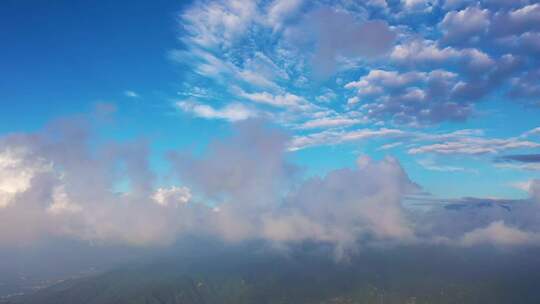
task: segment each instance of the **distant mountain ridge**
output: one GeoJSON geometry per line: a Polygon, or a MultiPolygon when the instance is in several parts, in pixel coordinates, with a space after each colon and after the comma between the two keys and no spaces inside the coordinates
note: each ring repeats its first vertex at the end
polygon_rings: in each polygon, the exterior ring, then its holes
{"type": "Polygon", "coordinates": [[[155,304],[254,304],[397,303],[540,303],[540,265],[520,265],[520,255],[530,255],[530,252],[507,254],[470,254],[473,258],[464,258],[451,250],[434,249],[402,248],[398,250],[365,251],[348,261],[337,263],[330,258],[314,254],[292,253],[287,256],[234,252],[194,257],[173,257],[139,265],[131,265],[93,276],[71,280],[40,290],[33,294],[11,299],[3,303],[18,304],[155,304]]]}

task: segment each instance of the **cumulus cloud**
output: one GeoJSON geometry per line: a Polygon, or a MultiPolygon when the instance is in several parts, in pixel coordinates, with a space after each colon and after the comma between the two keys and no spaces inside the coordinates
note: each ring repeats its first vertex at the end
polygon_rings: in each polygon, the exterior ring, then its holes
{"type": "Polygon", "coordinates": [[[288,185],[287,181],[294,175],[294,166],[284,161],[285,157],[287,137],[280,129],[269,129],[257,121],[246,121],[237,127],[235,136],[224,141],[215,141],[209,148],[208,155],[203,158],[195,158],[191,155],[172,153],[171,158],[180,177],[190,188],[203,193],[213,200],[224,201],[241,201],[250,206],[265,202],[265,204],[275,203],[276,197],[280,193],[281,184],[288,185]]]}
{"type": "MultiPolygon", "coordinates": [[[[425,69],[428,68],[432,69],[441,66],[450,67],[453,72],[455,81],[452,86],[447,92],[448,98],[460,102],[456,106],[463,109],[470,107],[471,103],[478,101],[495,90],[499,89],[502,83],[517,83],[519,78],[512,78],[512,76],[522,67],[523,63],[521,59],[510,54],[506,54],[498,58],[495,58],[476,48],[465,48],[459,49],[449,46],[442,48],[433,41],[427,40],[412,40],[401,44],[395,47],[392,53],[391,57],[398,65],[425,69]]],[[[516,92],[516,90],[511,90],[511,92],[516,92]]]]}
{"type": "Polygon", "coordinates": [[[16,134],[2,138],[0,144],[4,166],[10,169],[5,173],[15,173],[0,176],[0,183],[3,188],[2,199],[5,204],[0,209],[0,245],[7,246],[23,245],[37,240],[55,237],[72,238],[101,243],[118,243],[139,245],[148,244],[165,244],[174,240],[176,235],[188,222],[197,219],[192,216],[184,216],[180,208],[173,210],[161,205],[153,203],[150,198],[154,178],[149,168],[147,150],[143,143],[125,144],[112,143],[96,149],[90,148],[91,133],[83,121],[71,120],[54,124],[42,132],[34,134],[16,134]],[[122,182],[127,182],[129,187],[121,192],[113,190],[122,182]]]}
{"type": "Polygon", "coordinates": [[[290,182],[294,180],[295,167],[287,162],[285,156],[286,137],[276,131],[271,131],[261,138],[261,125],[250,125],[250,127],[240,129],[237,137],[228,142],[217,142],[205,157],[198,159],[175,154],[173,160],[179,173],[191,188],[198,190],[219,206],[210,223],[216,233],[227,239],[236,241],[248,238],[261,238],[276,242],[295,242],[308,240],[335,244],[339,254],[354,248],[361,239],[404,241],[414,239],[413,228],[406,218],[400,202],[405,194],[415,191],[418,187],[411,182],[397,160],[390,158],[377,162],[367,158],[360,158],[356,168],[336,170],[323,177],[310,178],[292,189],[290,182]]]}
{"type": "Polygon", "coordinates": [[[153,195],[152,198],[158,204],[166,206],[170,204],[184,204],[188,203],[191,199],[192,195],[190,189],[186,187],[181,187],[174,186],[166,188],[158,188],[153,195]]]}
{"type": "Polygon", "coordinates": [[[32,179],[40,173],[48,171],[51,169],[46,160],[42,159],[30,159],[29,161],[27,156],[30,152],[25,149],[25,147],[12,147],[5,144],[10,139],[4,139],[2,145],[2,150],[0,150],[0,208],[8,206],[16,197],[20,193],[24,192],[30,188],[32,179]]]}
{"type": "Polygon", "coordinates": [[[411,182],[397,161],[391,158],[376,162],[368,158],[360,158],[356,168],[337,170],[331,172],[323,178],[314,178],[304,182],[298,190],[293,192],[286,200],[283,209],[277,214],[272,214],[265,218],[264,225],[264,234],[270,238],[282,241],[294,241],[305,239],[335,243],[338,256],[349,250],[353,250],[359,246],[368,244],[372,241],[411,242],[414,238],[414,230],[412,224],[408,220],[404,209],[401,204],[404,195],[417,190],[416,185],[411,182]]]}
{"type": "MultiPolygon", "coordinates": [[[[279,128],[257,121],[250,120],[237,124],[231,137],[212,141],[205,152],[196,156],[183,150],[169,153],[172,177],[182,185],[160,186],[149,164],[148,143],[137,141],[125,143],[103,142],[92,132],[91,126],[80,120],[69,120],[53,124],[41,132],[31,134],[23,133],[6,136],[0,139],[2,202],[0,209],[0,245],[5,246],[18,246],[53,237],[81,240],[101,244],[126,244],[138,246],[162,246],[186,236],[212,237],[232,242],[263,240],[280,246],[305,242],[331,244],[338,259],[364,246],[444,241],[450,244],[471,246],[486,243],[507,246],[536,244],[536,235],[540,229],[536,219],[540,211],[540,183],[536,180],[528,184],[530,199],[510,203],[506,208],[492,208],[502,203],[484,204],[481,200],[460,202],[472,208],[451,208],[430,212],[425,217],[403,204],[407,199],[420,193],[420,187],[411,181],[397,159],[388,157],[378,161],[362,155],[353,167],[333,170],[322,176],[303,177],[300,169],[288,160],[291,138],[279,128]]],[[[381,129],[350,133],[334,133],[334,141],[356,140],[389,136],[405,136],[401,130],[381,129]]],[[[447,138],[465,136],[469,131],[440,136],[447,138]]],[[[294,138],[298,147],[309,143],[294,138]]]]}
{"type": "Polygon", "coordinates": [[[524,33],[528,31],[538,31],[540,28],[540,4],[535,3],[519,7],[512,10],[498,12],[493,18],[493,25],[491,29],[491,34],[500,36],[524,33]]]}
{"type": "Polygon", "coordinates": [[[391,59],[400,65],[404,65],[420,67],[427,66],[447,65],[451,63],[460,65],[465,69],[476,71],[482,70],[484,71],[493,67],[495,63],[493,59],[488,55],[480,50],[473,48],[456,49],[450,46],[442,47],[438,46],[436,42],[431,40],[426,40],[414,39],[400,44],[395,47],[390,55],[391,59]]]}
{"type": "Polygon", "coordinates": [[[489,29],[490,21],[490,14],[489,10],[478,7],[468,7],[460,11],[451,11],[447,13],[439,25],[443,33],[443,41],[454,44],[459,43],[474,42],[479,39],[478,35],[485,33],[489,29]]]}
{"type": "MultiPolygon", "coordinates": [[[[414,233],[403,212],[401,202],[403,196],[417,188],[408,178],[396,159],[389,158],[379,162],[364,158],[360,159],[357,168],[336,170],[321,178],[314,178],[304,181],[298,178],[298,168],[286,160],[288,137],[278,129],[267,127],[259,122],[250,121],[238,126],[236,133],[232,138],[212,143],[206,155],[195,157],[180,151],[169,155],[175,174],[188,186],[155,187],[154,175],[148,164],[148,151],[143,143],[120,144],[112,143],[95,150],[89,147],[91,134],[87,128],[75,122],[55,127],[54,136],[46,131],[38,134],[20,134],[2,139],[2,166],[21,173],[21,181],[15,186],[10,185],[6,203],[0,209],[1,228],[0,241],[3,245],[26,242],[51,236],[80,239],[94,242],[142,245],[170,243],[183,235],[194,233],[238,241],[253,239],[264,239],[275,242],[299,242],[307,240],[332,243],[343,250],[354,247],[359,239],[398,240],[413,238],[414,233]],[[119,182],[129,185],[120,191],[114,190],[119,182]],[[193,202],[193,191],[201,200],[200,204],[193,202]],[[16,231],[8,227],[19,227],[16,231]]],[[[2,176],[0,180],[4,190],[11,176],[2,176]]]]}
{"type": "Polygon", "coordinates": [[[483,228],[479,228],[465,234],[462,239],[463,244],[467,246],[479,244],[487,244],[508,246],[511,245],[521,245],[540,242],[540,235],[528,233],[512,227],[508,227],[503,221],[496,221],[483,228]]]}
{"type": "Polygon", "coordinates": [[[344,88],[356,90],[363,104],[361,108],[368,116],[381,119],[390,118],[396,123],[413,124],[435,123],[447,120],[461,121],[466,119],[472,114],[472,107],[467,103],[460,103],[453,100],[453,90],[457,84],[457,74],[442,70],[435,70],[428,73],[415,71],[400,73],[396,71],[371,70],[368,74],[353,82],[346,84],[344,88]]]}
{"type": "Polygon", "coordinates": [[[511,78],[511,83],[512,87],[508,93],[509,97],[516,99],[527,104],[534,105],[536,106],[540,105],[540,86],[537,81],[538,77],[540,77],[540,69],[529,71],[517,77],[511,78]]]}

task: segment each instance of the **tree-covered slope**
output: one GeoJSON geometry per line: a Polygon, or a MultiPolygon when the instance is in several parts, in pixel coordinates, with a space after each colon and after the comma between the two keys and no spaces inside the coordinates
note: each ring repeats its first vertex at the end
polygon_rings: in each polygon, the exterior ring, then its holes
{"type": "Polygon", "coordinates": [[[149,263],[127,266],[94,276],[67,281],[11,301],[18,304],[114,304],[118,303],[149,304],[220,304],[261,304],[356,303],[540,303],[540,268],[538,264],[520,263],[520,259],[530,262],[530,253],[469,253],[466,258],[459,251],[426,249],[402,249],[396,250],[366,251],[346,261],[337,262],[321,255],[303,254],[291,254],[287,256],[233,252],[200,256],[165,258],[149,263]]]}

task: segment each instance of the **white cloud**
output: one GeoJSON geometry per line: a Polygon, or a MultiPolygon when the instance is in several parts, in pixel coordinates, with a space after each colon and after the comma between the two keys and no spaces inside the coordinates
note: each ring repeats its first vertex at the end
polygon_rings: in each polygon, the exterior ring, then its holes
{"type": "Polygon", "coordinates": [[[439,25],[444,35],[443,40],[450,42],[456,42],[460,43],[464,42],[474,42],[474,39],[478,39],[478,35],[486,33],[490,25],[490,11],[476,6],[472,6],[460,11],[452,11],[447,13],[439,25]]]}
{"type": "Polygon", "coordinates": [[[227,0],[223,1],[218,1],[210,3],[198,3],[182,14],[183,25],[189,34],[185,39],[190,42],[203,47],[210,47],[222,44],[228,46],[232,44],[248,30],[251,23],[258,16],[256,2],[236,0],[227,0]]]}
{"type": "Polygon", "coordinates": [[[395,148],[403,145],[403,142],[393,142],[395,143],[391,143],[385,144],[379,147],[377,150],[387,150],[395,148]]]}
{"type": "Polygon", "coordinates": [[[464,120],[472,114],[471,104],[465,103],[458,103],[452,100],[453,89],[457,81],[457,74],[443,70],[433,70],[429,72],[412,71],[401,73],[397,71],[371,70],[368,74],[361,77],[358,81],[350,82],[345,85],[345,89],[354,89],[363,102],[360,110],[364,112],[368,118],[374,118],[384,121],[390,118],[395,123],[415,126],[430,123],[436,123],[449,120],[459,121],[464,120]]]}
{"type": "Polygon", "coordinates": [[[354,96],[347,99],[347,104],[348,106],[352,106],[358,103],[360,100],[358,96],[354,96]]]}
{"type": "Polygon", "coordinates": [[[17,195],[26,191],[31,187],[32,179],[41,173],[46,172],[51,170],[51,166],[45,160],[37,158],[30,161],[28,159],[29,151],[26,151],[24,147],[1,147],[2,143],[0,141],[0,209],[7,206],[12,203],[17,195]]]}
{"type": "Polygon", "coordinates": [[[276,242],[301,242],[307,240],[329,243],[335,246],[337,256],[341,257],[356,247],[360,239],[367,238],[374,241],[407,242],[414,239],[414,230],[405,215],[401,202],[405,194],[417,191],[417,186],[411,182],[397,160],[392,158],[377,161],[361,156],[356,167],[330,171],[325,177],[314,177],[307,180],[295,180],[295,168],[286,160],[285,147],[287,140],[278,130],[266,129],[252,122],[248,122],[239,127],[238,133],[228,141],[215,143],[204,157],[192,157],[180,154],[172,159],[182,180],[201,195],[219,202],[218,208],[207,221],[207,225],[216,234],[227,240],[239,241],[254,238],[261,238],[276,242]]]}
{"type": "Polygon", "coordinates": [[[273,106],[276,107],[287,108],[292,109],[307,110],[311,107],[307,101],[302,97],[290,93],[286,93],[282,95],[274,95],[267,92],[252,93],[242,92],[240,96],[252,101],[255,102],[273,106]]]}
{"type": "Polygon", "coordinates": [[[119,143],[92,146],[89,131],[82,122],[74,119],[46,127],[45,131],[31,134],[25,133],[0,137],[0,146],[2,165],[0,172],[0,184],[10,197],[8,203],[0,208],[0,246],[4,248],[13,245],[21,246],[52,238],[74,239],[105,244],[158,245],[168,244],[176,239],[179,232],[186,228],[197,218],[193,213],[205,210],[194,211],[179,207],[174,209],[153,203],[151,189],[153,175],[149,168],[147,149],[143,144],[119,143]],[[113,190],[121,183],[127,182],[128,186],[121,194],[113,190]]]}
{"type": "Polygon", "coordinates": [[[508,162],[506,163],[497,163],[496,162],[495,167],[503,169],[523,170],[526,171],[540,171],[540,163],[516,163],[508,162]]]}
{"type": "Polygon", "coordinates": [[[315,119],[307,121],[303,123],[298,127],[301,129],[308,129],[323,128],[344,127],[367,123],[366,119],[351,118],[341,117],[324,117],[326,118],[315,119]]]}
{"type": "Polygon", "coordinates": [[[417,161],[422,167],[428,170],[434,171],[445,172],[457,172],[470,171],[467,169],[462,167],[445,165],[438,164],[431,159],[422,159],[417,161]]]}
{"type": "Polygon", "coordinates": [[[250,118],[256,117],[257,113],[253,110],[239,103],[230,103],[219,109],[214,108],[209,105],[196,102],[192,101],[181,101],[176,103],[176,107],[187,113],[193,114],[194,116],[207,119],[221,119],[231,121],[237,121],[244,120],[250,118]]]}
{"type": "Polygon", "coordinates": [[[522,231],[516,228],[507,226],[503,221],[496,221],[483,228],[479,228],[465,234],[461,239],[462,244],[468,246],[480,244],[486,244],[508,246],[516,245],[537,244],[540,240],[540,235],[535,234],[522,231]]]}
{"type": "Polygon", "coordinates": [[[316,97],[316,100],[319,102],[324,103],[328,103],[333,101],[338,97],[336,93],[332,90],[328,89],[323,90],[323,92],[324,93],[316,97]]]}
{"type": "Polygon", "coordinates": [[[180,204],[184,204],[188,203],[191,199],[192,195],[190,189],[186,187],[181,187],[174,186],[166,188],[162,187],[157,189],[151,198],[158,204],[164,206],[175,205],[180,204]]]}
{"type": "Polygon", "coordinates": [[[525,132],[520,136],[525,137],[540,135],[540,127],[535,127],[537,128],[534,128],[525,132]]]}
{"type": "Polygon", "coordinates": [[[68,194],[67,194],[65,185],[59,185],[53,188],[52,198],[52,202],[47,209],[47,211],[54,215],[60,215],[65,212],[70,213],[75,213],[80,212],[83,210],[82,206],[76,204],[71,201],[68,194]]]}
{"type": "Polygon", "coordinates": [[[474,48],[457,49],[449,46],[442,48],[433,40],[414,39],[395,46],[390,56],[392,60],[401,65],[415,66],[416,65],[442,65],[456,62],[465,67],[469,67],[478,70],[485,70],[492,67],[496,63],[486,53],[474,48]]]}
{"type": "Polygon", "coordinates": [[[431,5],[430,1],[426,0],[401,0],[402,3],[404,7],[408,10],[413,10],[413,11],[429,9],[431,6],[431,5]]]}
{"type": "Polygon", "coordinates": [[[534,3],[535,4],[530,4],[510,12],[509,15],[510,20],[516,25],[526,26],[529,25],[534,25],[538,26],[540,22],[540,4],[534,3]]]}
{"type": "Polygon", "coordinates": [[[281,27],[283,22],[290,18],[294,16],[302,6],[305,0],[275,0],[270,6],[268,13],[268,21],[271,26],[276,30],[277,30],[281,27]]]}
{"type": "Polygon", "coordinates": [[[362,129],[351,131],[335,131],[331,130],[299,136],[295,136],[290,143],[289,148],[292,151],[298,150],[313,146],[328,145],[332,145],[363,140],[371,138],[389,138],[402,136],[406,134],[405,132],[397,129],[391,129],[383,128],[378,130],[366,129],[362,129]]]}
{"type": "Polygon", "coordinates": [[[140,96],[139,94],[134,91],[130,90],[126,90],[125,92],[124,90],[124,95],[131,98],[139,98],[140,96]]]}
{"type": "Polygon", "coordinates": [[[525,140],[515,137],[505,139],[473,137],[465,137],[461,138],[458,138],[452,141],[448,141],[443,143],[437,143],[424,145],[412,148],[407,151],[411,154],[417,154],[430,153],[448,155],[456,155],[460,154],[469,155],[492,154],[508,150],[523,148],[533,148],[540,147],[540,143],[525,140]]]}
{"type": "Polygon", "coordinates": [[[493,15],[490,33],[493,37],[518,36],[528,31],[537,32],[540,28],[540,4],[536,3],[521,6],[519,2],[515,0],[517,8],[514,9],[502,10],[493,15]]]}
{"type": "Polygon", "coordinates": [[[512,186],[514,188],[521,190],[525,192],[531,192],[532,188],[533,190],[533,185],[534,181],[533,180],[529,180],[531,181],[517,182],[511,183],[510,186],[512,186]]]}
{"type": "Polygon", "coordinates": [[[384,93],[384,89],[389,88],[396,88],[412,84],[412,83],[425,80],[427,74],[420,72],[409,72],[401,74],[397,71],[371,70],[368,74],[357,81],[347,83],[344,88],[351,89],[357,89],[360,95],[367,95],[384,93]]]}
{"type": "Polygon", "coordinates": [[[270,80],[266,77],[262,75],[258,72],[256,72],[249,70],[242,70],[244,71],[239,71],[238,75],[240,79],[251,85],[254,85],[263,88],[268,88],[276,90],[280,89],[278,85],[274,82],[270,80]]]}
{"type": "MultiPolygon", "coordinates": [[[[365,156],[358,158],[355,167],[332,170],[323,177],[300,178],[298,168],[287,160],[288,137],[279,129],[265,126],[253,120],[236,125],[233,137],[211,142],[207,152],[196,157],[181,151],[169,154],[173,176],[189,187],[154,187],[155,178],[148,161],[148,151],[146,145],[116,143],[112,145],[94,146],[95,138],[88,137],[89,131],[73,125],[62,125],[51,133],[25,134],[0,138],[1,172],[8,172],[0,179],[3,189],[16,189],[9,204],[0,208],[0,245],[5,246],[56,237],[114,244],[149,245],[169,244],[185,234],[211,236],[231,241],[260,239],[287,244],[309,240],[333,245],[338,258],[352,250],[372,244],[398,244],[446,238],[453,244],[469,246],[488,243],[498,246],[537,244],[540,181],[532,181],[529,186],[530,198],[512,207],[512,213],[502,208],[477,208],[465,214],[445,213],[426,223],[415,219],[401,203],[408,195],[418,193],[419,189],[408,177],[397,159],[391,158],[375,161],[365,156]],[[30,172],[30,180],[25,174],[16,188],[3,182],[18,173],[30,172]],[[112,190],[121,181],[130,185],[120,194],[112,190]],[[199,201],[190,203],[193,191],[199,201]],[[454,230],[445,231],[446,223],[454,230]]],[[[391,129],[322,132],[317,134],[328,139],[322,142],[348,142],[358,140],[402,136],[425,140],[428,135],[391,129]]],[[[445,138],[463,137],[479,133],[473,130],[463,130],[438,136],[445,138]]]]}
{"type": "Polygon", "coordinates": [[[354,250],[359,239],[363,237],[371,237],[377,241],[386,241],[409,242],[415,239],[414,232],[412,225],[407,219],[401,201],[405,194],[416,191],[417,187],[410,181],[397,160],[388,158],[378,162],[365,157],[360,157],[357,166],[351,169],[334,170],[322,178],[317,177],[308,180],[296,191],[292,194],[288,202],[290,207],[276,214],[270,215],[264,218],[264,236],[279,241],[295,241],[307,239],[328,242],[336,244],[336,253],[340,258],[350,250],[354,250]]]}

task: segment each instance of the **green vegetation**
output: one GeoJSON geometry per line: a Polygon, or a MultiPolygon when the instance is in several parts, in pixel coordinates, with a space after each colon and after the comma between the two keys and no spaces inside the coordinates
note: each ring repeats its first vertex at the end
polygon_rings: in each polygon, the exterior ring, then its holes
{"type": "Polygon", "coordinates": [[[250,255],[239,252],[231,252],[213,255],[169,258],[142,265],[125,267],[95,276],[72,280],[38,291],[34,294],[11,300],[7,303],[26,304],[108,304],[119,303],[142,304],[259,304],[388,303],[540,303],[540,273],[537,265],[519,265],[520,254],[492,255],[488,256],[470,254],[466,259],[455,253],[430,250],[420,253],[418,249],[411,250],[403,249],[363,253],[351,260],[338,263],[321,255],[293,254],[288,256],[264,255],[250,255]]]}

